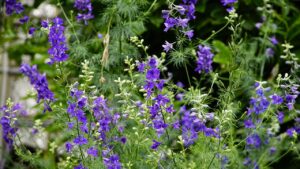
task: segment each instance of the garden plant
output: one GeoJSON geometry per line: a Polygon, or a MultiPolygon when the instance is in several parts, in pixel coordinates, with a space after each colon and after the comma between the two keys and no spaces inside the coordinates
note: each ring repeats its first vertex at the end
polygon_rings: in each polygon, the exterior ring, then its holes
{"type": "MultiPolygon", "coordinates": [[[[262,169],[300,169],[300,144],[299,140],[300,128],[299,75],[300,39],[300,1],[294,0],[46,0],[0,0],[0,56],[6,52],[10,61],[19,67],[17,78],[25,78],[31,87],[21,99],[6,98],[6,103],[0,106],[0,125],[2,140],[0,147],[0,169],[105,169],[119,169],[123,168],[140,169],[262,169]],[[29,99],[34,99],[34,105],[25,104],[29,99]]],[[[26,90],[22,86],[14,90],[26,90]]]]}

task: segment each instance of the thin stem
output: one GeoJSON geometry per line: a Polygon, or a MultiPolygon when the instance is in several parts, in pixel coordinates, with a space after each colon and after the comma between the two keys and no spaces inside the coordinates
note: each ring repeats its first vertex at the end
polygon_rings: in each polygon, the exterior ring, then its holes
{"type": "Polygon", "coordinates": [[[78,37],[77,36],[74,26],[67,16],[64,10],[64,9],[61,4],[60,0],[58,0],[58,5],[61,9],[63,14],[67,21],[70,25],[74,34],[75,37],[78,43],[80,43],[80,41],[78,37]]]}
{"type": "MultiPolygon", "coordinates": [[[[174,165],[177,166],[174,156],[172,149],[171,150],[171,154],[174,165]]],[[[168,140],[168,142],[170,142],[170,138],[168,132],[168,128],[166,128],[166,133],[168,140]]],[[[163,119],[163,120],[166,125],[166,121],[163,113],[161,110],[161,112],[163,119]]]]}
{"type": "Polygon", "coordinates": [[[147,15],[149,12],[150,14],[150,12],[154,6],[156,4],[157,0],[154,0],[153,2],[147,11],[146,11],[145,15],[147,15]]]}
{"type": "MultiPolygon", "coordinates": [[[[84,164],[84,161],[83,152],[81,147],[79,144],[79,148],[82,161],[84,164]]],[[[80,135],[79,128],[78,119],[76,119],[77,129],[78,138],[80,135]]]]}
{"type": "Polygon", "coordinates": [[[204,43],[208,41],[214,37],[216,35],[222,31],[228,26],[230,22],[227,22],[224,26],[217,31],[212,33],[206,40],[202,41],[199,41],[203,43],[204,43]]]}
{"type": "Polygon", "coordinates": [[[192,86],[191,83],[188,71],[186,64],[184,64],[185,69],[187,76],[189,85],[192,86]]]}

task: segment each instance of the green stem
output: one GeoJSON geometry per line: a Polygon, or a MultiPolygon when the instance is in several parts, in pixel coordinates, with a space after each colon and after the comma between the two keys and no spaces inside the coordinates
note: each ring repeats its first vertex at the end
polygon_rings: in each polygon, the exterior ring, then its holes
{"type": "Polygon", "coordinates": [[[186,64],[184,64],[185,69],[187,76],[189,85],[192,86],[191,83],[188,71],[186,64]]]}
{"type": "Polygon", "coordinates": [[[74,26],[67,16],[64,10],[64,9],[61,4],[60,0],[58,0],[58,5],[61,9],[63,14],[67,21],[70,25],[71,27],[75,37],[78,43],[80,43],[79,38],[77,36],[74,26]]]}

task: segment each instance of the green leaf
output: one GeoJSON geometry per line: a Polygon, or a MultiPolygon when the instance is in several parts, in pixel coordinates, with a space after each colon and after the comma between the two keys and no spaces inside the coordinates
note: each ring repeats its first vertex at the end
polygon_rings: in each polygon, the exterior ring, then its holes
{"type": "Polygon", "coordinates": [[[218,53],[215,56],[213,60],[214,60],[214,62],[221,64],[228,64],[230,63],[230,59],[232,56],[232,54],[229,48],[222,42],[218,40],[214,40],[216,41],[213,41],[213,45],[218,53]]]}

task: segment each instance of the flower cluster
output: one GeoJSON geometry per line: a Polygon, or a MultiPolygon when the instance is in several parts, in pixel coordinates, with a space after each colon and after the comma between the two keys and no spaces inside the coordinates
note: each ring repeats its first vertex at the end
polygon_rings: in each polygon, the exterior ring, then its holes
{"type": "Polygon", "coordinates": [[[188,28],[188,22],[196,18],[194,14],[195,12],[195,5],[197,2],[197,0],[183,0],[183,4],[177,5],[173,5],[171,10],[163,10],[162,12],[162,16],[165,20],[164,24],[165,26],[164,32],[165,31],[166,33],[169,29],[174,28],[180,28],[182,33],[186,36],[191,40],[194,34],[194,31],[188,28]],[[180,16],[177,17],[172,15],[178,14],[176,13],[179,13],[180,16]]]}
{"type": "MultiPolygon", "coordinates": [[[[68,50],[66,42],[66,37],[65,39],[64,33],[65,27],[63,26],[64,22],[62,18],[57,17],[55,18],[54,18],[51,26],[50,29],[48,37],[48,40],[51,46],[51,47],[48,51],[49,55],[51,56],[49,64],[52,64],[56,62],[60,62],[64,61],[68,59],[68,54],[66,54],[67,49],[68,50]]],[[[48,24],[46,25],[43,22],[42,27],[47,26],[48,26],[48,24]]]]}
{"type": "MultiPolygon", "coordinates": [[[[298,89],[298,85],[281,85],[281,88],[286,92],[285,96],[275,93],[268,96],[267,95],[271,88],[263,88],[264,83],[260,83],[256,82],[255,84],[256,96],[250,99],[250,106],[247,111],[247,116],[244,122],[244,126],[246,129],[247,136],[246,141],[246,150],[250,153],[253,149],[258,151],[263,146],[267,146],[272,138],[275,137],[275,132],[279,132],[272,126],[276,125],[282,124],[285,114],[283,111],[279,111],[279,109],[284,109],[293,110],[293,106],[297,97],[299,93],[297,89],[298,89]],[[277,121],[274,121],[267,127],[268,123],[263,123],[265,119],[266,115],[269,111],[276,112],[277,121]],[[263,128],[268,128],[266,130],[263,128]]],[[[296,119],[295,127],[289,128],[286,132],[288,136],[293,137],[295,134],[300,133],[299,127],[300,125],[297,121],[298,117],[296,119]]],[[[244,162],[244,166],[253,166],[257,165],[253,158],[247,157],[244,162]]],[[[277,148],[268,146],[270,147],[270,154],[274,154],[277,148]]]]}
{"type": "Polygon", "coordinates": [[[3,137],[4,141],[8,144],[9,147],[12,147],[14,138],[18,129],[16,125],[16,118],[18,114],[26,115],[25,114],[27,113],[25,111],[20,104],[15,104],[11,106],[8,106],[6,105],[0,108],[0,115],[2,116],[0,120],[0,123],[2,127],[3,137]]]}
{"type": "Polygon", "coordinates": [[[211,71],[212,70],[212,66],[214,54],[211,52],[211,48],[207,46],[204,46],[200,45],[199,44],[197,53],[198,57],[197,62],[197,66],[195,70],[196,71],[200,73],[203,72],[207,73],[211,71]]]}
{"type": "Polygon", "coordinates": [[[8,15],[12,15],[14,13],[19,14],[23,12],[24,10],[23,4],[21,2],[17,2],[17,0],[5,0],[6,14],[8,15]]]}
{"type": "Polygon", "coordinates": [[[48,87],[48,83],[45,74],[43,75],[38,72],[36,64],[31,67],[27,64],[22,64],[19,71],[29,78],[31,85],[33,85],[35,89],[37,92],[37,103],[39,103],[42,98],[44,101],[44,112],[47,111],[51,111],[51,109],[49,105],[49,103],[54,101],[54,95],[50,89],[48,87]]]}
{"type": "Polygon", "coordinates": [[[146,83],[144,86],[144,88],[147,92],[147,97],[151,97],[150,96],[154,91],[156,88],[161,91],[165,82],[164,80],[160,79],[160,71],[158,68],[158,63],[155,57],[151,57],[148,61],[147,65],[144,63],[140,63],[138,66],[139,72],[144,72],[146,66],[150,68],[146,71],[146,83]]]}
{"type": "MultiPolygon", "coordinates": [[[[185,106],[183,106],[180,111],[181,115],[182,113],[182,117],[179,123],[181,126],[182,127],[177,126],[173,127],[177,129],[181,128],[182,130],[182,138],[185,146],[188,146],[194,143],[197,139],[200,132],[203,132],[206,137],[219,137],[218,129],[215,129],[207,127],[204,121],[207,119],[200,119],[195,112],[191,112],[189,109],[188,111],[185,106]]],[[[208,120],[212,120],[209,116],[208,120]]]]}
{"type": "Polygon", "coordinates": [[[95,17],[93,16],[92,11],[92,5],[90,1],[91,0],[75,0],[74,7],[78,10],[82,12],[83,13],[78,13],[77,16],[77,20],[80,21],[84,21],[86,25],[87,23],[87,21],[95,17]]]}
{"type": "MultiPolygon", "coordinates": [[[[107,168],[121,168],[118,155],[113,154],[113,150],[111,145],[115,140],[124,144],[126,143],[126,137],[107,136],[112,131],[113,125],[116,126],[119,124],[120,115],[116,113],[112,115],[108,106],[107,105],[106,100],[102,97],[98,97],[94,99],[92,105],[89,104],[89,97],[85,96],[85,92],[78,89],[79,83],[75,83],[71,88],[70,95],[72,99],[68,101],[68,105],[67,112],[71,118],[68,124],[68,129],[71,130],[75,127],[77,130],[77,136],[73,139],[73,143],[69,142],[65,142],[65,148],[68,153],[72,153],[75,144],[78,146],[80,150],[85,149],[86,153],[91,157],[98,158],[99,154],[99,150],[97,144],[92,145],[87,148],[87,144],[102,141],[102,151],[103,162],[107,168]],[[89,118],[86,112],[91,112],[92,117],[89,121],[88,118],[89,118]],[[72,120],[74,117],[75,121],[72,120]]],[[[123,133],[123,128],[119,126],[118,131],[123,133]]],[[[77,167],[81,166],[82,168],[84,167],[81,163],[77,167]]]]}

